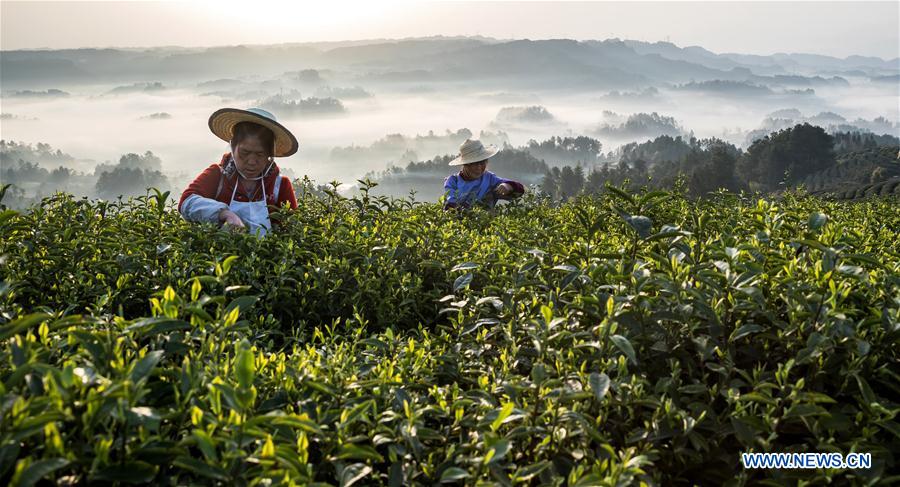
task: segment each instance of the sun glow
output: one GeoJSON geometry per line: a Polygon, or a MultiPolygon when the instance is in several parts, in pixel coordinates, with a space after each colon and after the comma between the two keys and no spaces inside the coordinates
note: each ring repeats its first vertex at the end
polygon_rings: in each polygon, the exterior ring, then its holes
{"type": "MultiPolygon", "coordinates": [[[[386,26],[398,21],[407,2],[381,2],[325,1],[289,3],[266,1],[249,3],[233,0],[212,2],[204,1],[190,2],[189,9],[193,15],[203,17],[206,21],[228,26],[236,43],[277,43],[290,42],[333,41],[371,37],[380,37],[379,33],[384,31],[386,26]]],[[[172,8],[185,9],[184,4],[173,4],[172,8]]]]}

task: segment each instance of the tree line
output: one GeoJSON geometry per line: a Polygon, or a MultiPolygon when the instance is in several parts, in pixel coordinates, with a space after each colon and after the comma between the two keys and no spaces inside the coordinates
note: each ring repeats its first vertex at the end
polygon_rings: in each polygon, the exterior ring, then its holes
{"type": "Polygon", "coordinates": [[[601,192],[608,184],[619,186],[666,188],[681,185],[689,194],[700,196],[717,190],[773,192],[798,186],[812,176],[835,166],[838,156],[858,149],[882,146],[900,145],[897,137],[855,133],[830,134],[820,127],[804,123],[772,133],[755,141],[745,152],[730,143],[715,138],[703,139],[675,137],[665,135],[641,144],[634,143],[623,146],[619,152],[618,162],[586,168],[578,166],[554,167],[546,172],[540,186],[541,191],[553,198],[564,200],[581,193],[601,192]]]}

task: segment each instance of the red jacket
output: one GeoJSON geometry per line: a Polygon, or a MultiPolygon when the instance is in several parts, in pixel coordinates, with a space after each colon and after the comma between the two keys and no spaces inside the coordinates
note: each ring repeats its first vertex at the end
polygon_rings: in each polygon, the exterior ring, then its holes
{"type": "MultiPolygon", "coordinates": [[[[230,205],[232,193],[238,180],[238,175],[233,163],[230,163],[232,153],[225,153],[219,163],[212,164],[191,182],[182,194],[179,203],[179,211],[181,211],[183,202],[190,196],[195,194],[205,198],[209,198],[230,205]]],[[[273,210],[271,206],[280,208],[284,202],[289,202],[291,209],[297,209],[297,203],[292,184],[288,177],[282,177],[276,163],[263,180],[270,214],[273,210]],[[276,181],[280,185],[277,202],[274,198],[276,181]]],[[[251,201],[239,188],[234,197],[235,201],[247,202],[251,201]]],[[[257,190],[252,201],[259,201],[262,197],[262,191],[257,190]]]]}

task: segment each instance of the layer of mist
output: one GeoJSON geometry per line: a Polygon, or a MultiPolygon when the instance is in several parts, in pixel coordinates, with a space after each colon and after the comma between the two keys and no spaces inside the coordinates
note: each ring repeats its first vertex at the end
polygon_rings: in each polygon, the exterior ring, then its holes
{"type": "MultiPolygon", "coordinates": [[[[466,137],[481,138],[484,142],[525,151],[548,168],[578,165],[588,168],[615,163],[625,145],[650,141],[662,136],[703,139],[716,138],[742,149],[766,134],[804,122],[832,131],[900,136],[900,60],[854,57],[844,59],[799,55],[751,56],[713,53],[699,48],[633,41],[500,41],[482,38],[434,39],[207,48],[103,49],[3,51],[0,60],[2,94],[0,184],[12,183],[24,202],[60,189],[94,198],[143,193],[137,185],[154,183],[177,194],[203,168],[218,161],[228,146],[209,132],[206,119],[216,108],[260,106],[273,112],[300,139],[300,152],[278,163],[288,174],[322,183],[335,180],[352,185],[358,180],[454,154],[466,137]],[[137,187],[107,176],[98,189],[100,178],[132,155],[151,156],[155,167],[120,167],[119,175],[136,182],[137,187]],[[600,147],[587,159],[583,148],[559,152],[547,140],[595,140],[600,147]],[[12,169],[30,174],[31,181],[9,181],[12,169]],[[49,148],[63,155],[48,158],[49,148]]],[[[388,193],[405,195],[409,188],[391,187],[388,193]]]]}

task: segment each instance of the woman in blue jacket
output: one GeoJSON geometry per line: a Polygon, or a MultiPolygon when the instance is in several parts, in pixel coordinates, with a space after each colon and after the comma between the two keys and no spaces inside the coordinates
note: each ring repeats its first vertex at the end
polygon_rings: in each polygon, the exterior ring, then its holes
{"type": "Polygon", "coordinates": [[[498,199],[511,199],[521,196],[525,191],[524,185],[518,182],[502,178],[487,170],[488,159],[498,153],[499,149],[492,145],[485,147],[480,141],[468,139],[460,146],[460,152],[458,157],[448,164],[453,165],[463,165],[460,171],[447,177],[444,182],[444,189],[446,197],[444,209],[455,208],[468,208],[478,203],[492,209],[498,199]]]}

